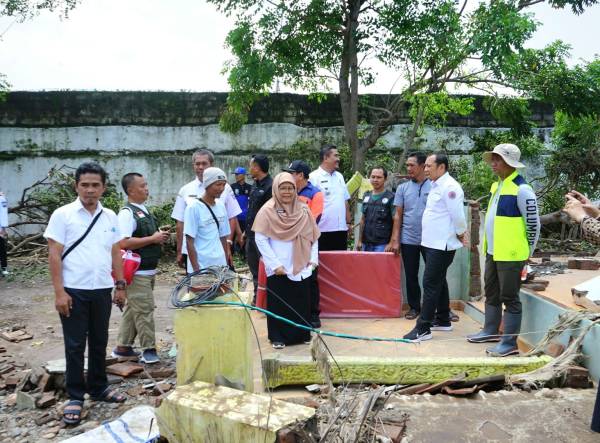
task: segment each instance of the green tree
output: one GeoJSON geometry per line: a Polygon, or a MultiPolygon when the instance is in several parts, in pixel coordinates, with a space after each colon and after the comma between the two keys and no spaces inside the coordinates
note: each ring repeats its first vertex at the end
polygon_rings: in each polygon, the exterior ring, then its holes
{"type": "MultiPolygon", "coordinates": [[[[427,111],[426,102],[414,98],[426,94],[446,94],[451,85],[466,85],[487,90],[501,84],[527,94],[527,88],[540,85],[539,67],[543,65],[548,71],[564,62],[566,46],[558,43],[541,50],[525,49],[524,45],[536,31],[537,23],[528,8],[543,0],[495,0],[471,6],[468,0],[310,0],[284,1],[256,0],[210,0],[221,12],[236,17],[236,26],[228,35],[226,43],[235,58],[225,68],[231,89],[221,123],[222,130],[234,132],[243,125],[254,102],[266,94],[276,80],[288,86],[313,91],[327,89],[334,85],[338,90],[347,144],[351,148],[353,169],[362,169],[367,153],[411,105],[420,104],[413,112],[417,132],[427,111]],[[399,72],[401,89],[380,103],[370,103],[369,130],[361,136],[359,132],[359,86],[373,83],[376,73],[368,65],[374,59],[399,72]]],[[[548,0],[555,9],[569,7],[578,14],[598,0],[548,0]]],[[[449,105],[443,112],[455,112],[449,105]]]]}

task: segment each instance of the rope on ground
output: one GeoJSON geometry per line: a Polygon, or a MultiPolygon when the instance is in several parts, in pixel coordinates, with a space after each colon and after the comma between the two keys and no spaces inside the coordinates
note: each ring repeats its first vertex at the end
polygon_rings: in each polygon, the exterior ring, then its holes
{"type": "Polygon", "coordinates": [[[565,332],[575,330],[580,330],[579,334],[569,345],[562,354],[555,358],[544,366],[528,373],[511,375],[508,379],[508,383],[512,385],[518,385],[525,389],[537,389],[547,384],[552,380],[559,379],[565,375],[569,367],[573,365],[582,357],[581,348],[583,341],[588,333],[595,325],[600,324],[600,314],[586,311],[567,311],[559,316],[557,321],[546,333],[544,337],[537,346],[524,356],[535,356],[542,355],[547,346],[556,338],[565,332]],[[583,327],[576,327],[584,320],[589,320],[589,324],[583,327]]]}

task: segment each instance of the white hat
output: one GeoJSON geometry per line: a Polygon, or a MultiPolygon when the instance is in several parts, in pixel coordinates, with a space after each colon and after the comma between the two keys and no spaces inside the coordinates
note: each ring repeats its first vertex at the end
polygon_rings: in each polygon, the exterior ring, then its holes
{"type": "Polygon", "coordinates": [[[494,147],[493,151],[483,153],[483,158],[486,162],[490,163],[492,158],[492,154],[496,154],[502,157],[503,160],[510,166],[516,168],[525,168],[526,166],[518,160],[520,160],[521,153],[517,145],[512,144],[504,143],[498,145],[494,147]]]}
{"type": "Polygon", "coordinates": [[[214,183],[218,181],[227,181],[224,171],[218,168],[214,167],[209,167],[203,171],[203,185],[205,189],[214,183]]]}

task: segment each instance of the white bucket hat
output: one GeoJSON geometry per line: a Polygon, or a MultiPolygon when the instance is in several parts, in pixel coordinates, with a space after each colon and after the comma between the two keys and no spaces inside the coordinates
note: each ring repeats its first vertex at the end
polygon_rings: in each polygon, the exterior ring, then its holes
{"type": "Polygon", "coordinates": [[[512,144],[504,143],[498,145],[494,147],[493,151],[484,152],[482,158],[488,163],[490,163],[492,158],[492,154],[496,154],[502,157],[503,160],[510,166],[516,168],[525,168],[526,166],[519,161],[521,154],[520,150],[517,145],[512,144]]]}

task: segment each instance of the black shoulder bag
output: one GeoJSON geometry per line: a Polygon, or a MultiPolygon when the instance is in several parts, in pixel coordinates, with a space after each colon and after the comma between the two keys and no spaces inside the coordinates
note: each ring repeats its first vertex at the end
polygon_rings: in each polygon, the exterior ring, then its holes
{"type": "Polygon", "coordinates": [[[103,210],[101,210],[94,218],[83,235],[65,251],[61,257],[61,260],[63,260],[83,241],[89,233],[99,218],[102,214],[103,210]]]}

